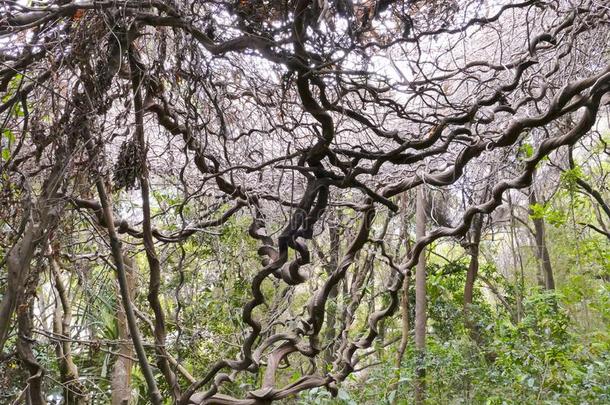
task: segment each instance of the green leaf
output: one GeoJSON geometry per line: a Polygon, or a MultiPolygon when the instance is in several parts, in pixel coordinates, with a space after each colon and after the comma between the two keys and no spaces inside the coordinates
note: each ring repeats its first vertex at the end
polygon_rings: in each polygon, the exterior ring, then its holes
{"type": "Polygon", "coordinates": [[[544,219],[545,213],[545,206],[541,204],[537,203],[530,205],[530,218],[533,219],[544,219]]]}
{"type": "Polygon", "coordinates": [[[560,181],[563,187],[570,191],[574,191],[577,185],[577,181],[583,178],[583,174],[582,170],[579,166],[575,166],[573,169],[567,170],[561,173],[560,177],[560,181]]]}
{"type": "Polygon", "coordinates": [[[13,133],[10,129],[7,128],[2,131],[2,137],[7,139],[8,141],[9,146],[13,144],[14,143],[16,139],[13,133]]]}
{"type": "Polygon", "coordinates": [[[532,145],[528,143],[523,143],[519,149],[519,152],[526,158],[530,158],[534,153],[534,149],[532,145]]]}

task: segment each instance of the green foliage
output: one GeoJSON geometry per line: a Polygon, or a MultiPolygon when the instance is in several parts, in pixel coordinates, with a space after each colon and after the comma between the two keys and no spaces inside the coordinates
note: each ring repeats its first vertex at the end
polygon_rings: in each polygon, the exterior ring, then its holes
{"type": "MultiPolygon", "coordinates": [[[[471,309],[477,337],[474,341],[472,332],[463,326],[462,293],[466,262],[455,262],[445,266],[433,265],[428,270],[429,314],[426,363],[427,404],[512,404],[535,403],[562,404],[601,404],[610,402],[610,340],[607,333],[598,331],[584,336],[574,328],[575,323],[567,309],[570,305],[588,295],[565,296],[562,292],[553,292],[531,289],[522,304],[523,317],[516,323],[504,307],[493,307],[480,290],[471,309]]],[[[342,386],[346,392],[343,398],[331,398],[329,393],[320,389],[299,396],[299,404],[341,404],[350,403],[346,398],[357,398],[357,404],[389,404],[395,400],[398,405],[414,403],[413,390],[416,353],[410,343],[399,373],[392,365],[395,351],[387,351],[380,354],[383,366],[369,369],[366,377],[355,375],[342,386]]],[[[517,290],[506,288],[509,284],[496,276],[494,280],[507,295],[506,300],[513,304],[517,301],[517,290]]],[[[487,277],[498,271],[489,265],[480,270],[487,277]]],[[[610,295],[605,287],[603,307],[607,314],[610,295]]],[[[580,282],[575,278],[569,284],[575,286],[580,282]]],[[[584,290],[591,287],[585,282],[584,290]]]]}
{"type": "MultiPolygon", "coordinates": [[[[433,264],[427,267],[428,275],[427,285],[428,299],[431,304],[428,309],[429,325],[434,328],[435,332],[440,337],[447,338],[452,335],[454,329],[461,329],[463,324],[461,303],[463,302],[463,288],[465,281],[468,264],[462,261],[457,261],[441,265],[433,264]]],[[[481,297],[478,290],[475,300],[481,297]]]]}
{"type": "Polygon", "coordinates": [[[524,143],[520,146],[519,151],[519,152],[525,159],[532,157],[534,153],[534,147],[529,143],[524,143]]]}
{"type": "Polygon", "coordinates": [[[561,185],[571,192],[575,191],[577,187],[577,183],[578,179],[582,179],[584,175],[582,170],[580,166],[576,166],[572,169],[566,170],[561,173],[560,177],[561,185]]]}
{"type": "MultiPolygon", "coordinates": [[[[9,82],[7,89],[7,91],[1,100],[3,104],[4,103],[8,102],[15,94],[21,86],[24,78],[23,74],[17,73],[12,78],[9,82]]],[[[25,113],[20,103],[18,102],[12,105],[10,112],[13,117],[20,118],[24,117],[25,113]]]]}
{"type": "MultiPolygon", "coordinates": [[[[539,271],[537,261],[518,256],[513,267],[494,259],[509,250],[507,239],[482,238],[479,277],[474,289],[473,304],[467,309],[468,320],[464,319],[464,286],[470,258],[455,241],[434,243],[427,267],[428,319],[426,364],[427,404],[610,404],[610,286],[610,245],[602,235],[583,231],[577,224],[581,220],[596,221],[593,204],[577,190],[576,180],[588,176],[583,167],[577,166],[561,175],[561,187],[547,203],[530,205],[530,219],[543,219],[547,225],[547,241],[557,284],[556,292],[543,291],[532,282],[539,271]]],[[[241,311],[251,295],[250,282],[261,266],[257,252],[258,242],[246,236],[251,217],[236,215],[220,228],[198,233],[172,247],[158,245],[164,271],[160,299],[167,316],[167,345],[186,369],[194,375],[204,375],[218,358],[239,358],[241,344],[247,329],[241,319],[241,311]]],[[[370,356],[372,366],[349,376],[334,397],[324,388],[316,388],[285,400],[285,404],[412,404],[417,358],[411,335],[401,366],[396,368],[397,344],[383,345],[400,336],[400,318],[396,316],[385,321],[385,342],[375,341],[376,352],[370,356]]],[[[90,267],[85,278],[72,286],[78,292],[74,298],[73,325],[85,325],[92,341],[116,341],[118,334],[116,315],[118,300],[113,272],[109,266],[97,264],[90,267]],[[95,278],[94,289],[88,283],[95,278]]],[[[84,349],[75,343],[73,356],[84,382],[98,403],[108,403],[112,368],[117,346],[112,344],[100,347],[92,343],[84,349]]],[[[182,216],[187,222],[197,223],[198,206],[183,203],[174,192],[154,192],[153,210],[166,213],[165,233],[174,231],[182,216]]],[[[306,289],[294,289],[287,304],[279,283],[267,279],[261,287],[267,303],[256,311],[270,310],[283,303],[292,314],[304,310],[310,297],[306,289]]],[[[241,397],[259,386],[264,366],[258,375],[243,374],[223,386],[223,393],[241,397]]],[[[53,379],[59,372],[53,343],[40,338],[35,348],[36,356],[53,379]]],[[[278,386],[294,383],[309,370],[310,364],[295,356],[290,358],[291,369],[278,372],[278,386]]],[[[146,384],[139,368],[134,365],[132,385],[137,395],[136,404],[148,404],[146,384]]],[[[15,361],[0,364],[0,374],[26,385],[27,375],[15,361]]],[[[357,311],[349,334],[353,339],[366,327],[368,308],[362,305],[357,311]]],[[[388,294],[377,294],[379,284],[367,284],[365,293],[377,308],[390,304],[388,294]]],[[[326,305],[339,315],[352,298],[340,290],[339,295],[326,305]]],[[[152,319],[146,295],[139,292],[134,299],[137,308],[152,319]]],[[[324,281],[328,275],[314,261],[312,283],[324,281]]],[[[153,365],[161,391],[167,398],[169,390],[158,369],[153,365]]],[[[384,262],[375,261],[376,283],[383,281],[384,262]]],[[[148,268],[144,251],[133,251],[141,269],[148,268]]],[[[412,285],[408,295],[411,324],[414,318],[414,290],[412,285]]],[[[146,342],[153,342],[152,331],[142,323],[142,335],[146,342]]],[[[97,251],[96,245],[84,244],[79,254],[89,254],[97,251]]],[[[138,276],[138,292],[147,280],[147,272],[143,269],[138,276]]],[[[8,143],[14,142],[14,135],[2,132],[8,143]]],[[[513,255],[531,247],[518,246],[513,255]]],[[[57,388],[49,378],[49,392],[57,388]]],[[[526,156],[532,152],[524,144],[526,156]]],[[[219,211],[224,212],[229,206],[220,206],[219,211]]]]}
{"type": "Polygon", "coordinates": [[[12,131],[7,128],[2,130],[2,141],[0,141],[0,144],[3,145],[2,150],[2,159],[6,161],[10,159],[11,154],[10,150],[15,141],[15,137],[12,131]]]}
{"type": "Polygon", "coordinates": [[[563,225],[567,219],[565,212],[555,209],[549,204],[541,204],[538,203],[530,205],[530,219],[542,219],[552,225],[556,227],[563,225]]]}

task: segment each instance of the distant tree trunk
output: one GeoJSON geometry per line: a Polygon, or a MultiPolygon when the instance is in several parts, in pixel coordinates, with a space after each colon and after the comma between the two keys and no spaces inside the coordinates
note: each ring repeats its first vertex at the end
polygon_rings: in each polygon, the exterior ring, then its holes
{"type": "MultiPolygon", "coordinates": [[[[401,374],[401,366],[408,343],[410,330],[410,316],[409,298],[410,276],[406,275],[403,281],[401,299],[401,339],[397,354],[396,363],[396,381],[400,380],[401,374]]],[[[407,219],[406,215],[403,215],[402,222],[402,236],[399,245],[406,244],[406,251],[409,252],[411,248],[411,245],[408,233],[407,219]]],[[[406,213],[407,209],[407,194],[403,193],[400,200],[401,206],[401,210],[406,213]]],[[[398,403],[398,395],[395,395],[392,405],[398,403]]],[[[397,383],[393,385],[392,389],[398,389],[399,384],[397,383]]],[[[398,257],[399,251],[399,246],[396,250],[395,256],[398,257]]]]}
{"type": "MultiPolygon", "coordinates": [[[[534,226],[534,236],[536,244],[536,249],[538,261],[541,267],[543,275],[545,289],[550,290],[555,290],[555,285],[552,267],[550,257],[546,243],[545,224],[543,219],[538,217],[532,218],[534,226]]],[[[536,193],[534,187],[531,187],[529,195],[529,202],[530,206],[538,203],[536,193]]]]}
{"type": "Polygon", "coordinates": [[[470,310],[473,302],[473,297],[474,285],[478,276],[479,266],[479,258],[480,244],[483,222],[483,217],[480,213],[474,219],[471,230],[471,239],[468,248],[470,259],[469,266],[467,272],[464,290],[464,306],[463,310],[465,327],[470,331],[470,335],[475,341],[479,341],[479,335],[475,325],[472,319],[472,315],[470,310]]]}
{"type": "Polygon", "coordinates": [[[149,292],[147,298],[154,315],[154,334],[157,365],[162,373],[170,389],[174,402],[181,396],[177,378],[168,360],[166,345],[166,336],[165,313],[159,297],[162,283],[160,261],[156,252],[153,234],[150,203],[150,187],[147,157],[147,150],[148,146],[145,137],[144,126],[142,92],[142,72],[138,63],[139,56],[134,45],[130,44],[128,55],[131,74],[135,121],[135,136],[141,156],[139,178],[142,202],[142,231],[144,248],[149,266],[149,292]]]}
{"type": "Polygon", "coordinates": [[[25,391],[25,404],[30,405],[44,405],[46,402],[43,392],[43,387],[44,369],[38,361],[34,353],[33,347],[36,341],[33,337],[33,312],[36,290],[38,284],[40,269],[35,269],[29,276],[26,284],[24,293],[18,296],[16,314],[17,312],[17,318],[18,336],[16,346],[18,356],[24,367],[29,373],[29,377],[27,380],[27,387],[25,391]]]}
{"type": "MultiPolygon", "coordinates": [[[[337,313],[336,300],[338,293],[338,286],[334,285],[329,294],[328,301],[327,320],[325,334],[325,341],[328,342],[329,346],[324,355],[326,367],[329,370],[332,364],[334,350],[335,328],[337,313]]],[[[340,244],[338,228],[338,224],[332,223],[329,225],[330,247],[331,248],[330,259],[327,269],[327,274],[330,276],[335,269],[337,268],[339,259],[339,246],[340,244]]]]}
{"type": "Polygon", "coordinates": [[[11,325],[11,320],[21,293],[23,291],[25,280],[30,272],[30,264],[35,250],[40,239],[40,235],[37,224],[30,220],[27,224],[22,236],[7,253],[6,258],[7,273],[6,284],[0,304],[0,353],[3,352],[4,345],[9,336],[11,325]]]}
{"type": "MultiPolygon", "coordinates": [[[[401,375],[401,366],[408,343],[409,333],[409,299],[408,295],[410,280],[410,276],[405,276],[403,282],[401,298],[401,339],[396,360],[396,383],[392,384],[390,391],[397,390],[400,386],[399,382],[401,375]]],[[[399,399],[397,393],[392,401],[392,405],[398,404],[399,399]]]]}
{"type": "MultiPolygon", "coordinates": [[[[421,251],[416,268],[415,281],[415,345],[417,353],[416,366],[415,401],[416,404],[423,404],[425,400],[425,357],[426,323],[427,319],[426,308],[426,266],[425,251],[421,251]]],[[[416,208],[416,237],[418,241],[425,236],[426,221],[425,190],[421,185],[418,190],[416,208]]]]}
{"type": "MultiPolygon", "coordinates": [[[[111,202],[102,177],[96,178],[96,187],[102,208],[103,219],[109,238],[112,255],[116,270],[116,275],[118,280],[121,299],[125,312],[130,334],[141,369],[148,387],[150,400],[153,405],[161,405],[163,401],[156,382],[154,375],[147,358],[142,339],[138,327],[133,304],[130,298],[123,252],[122,251],[122,243],[114,226],[114,220],[111,202]]],[[[90,136],[87,131],[86,138],[89,156],[92,160],[95,155],[90,136]]]]}
{"type": "Polygon", "coordinates": [[[533,256],[536,261],[537,270],[536,273],[536,282],[539,287],[543,289],[545,288],[544,273],[540,265],[538,257],[537,244],[534,238],[534,230],[528,227],[529,233],[528,231],[528,236],[529,246],[531,246],[533,250],[532,252],[533,256]]]}
{"type": "Polygon", "coordinates": [[[473,222],[472,231],[472,238],[468,247],[470,258],[469,268],[468,268],[464,292],[464,310],[466,314],[468,312],[468,308],[471,304],[472,306],[474,285],[478,274],[479,266],[479,253],[483,219],[482,215],[477,215],[473,222]]]}
{"type": "Polygon", "coordinates": [[[344,306],[342,315],[343,323],[341,329],[345,331],[349,329],[354,321],[358,307],[360,304],[365,294],[363,288],[370,278],[373,269],[374,255],[368,252],[363,259],[359,260],[360,264],[354,267],[354,274],[349,285],[348,291],[344,296],[351,298],[345,307],[344,306]]]}
{"type": "MultiPolygon", "coordinates": [[[[112,405],[127,405],[131,403],[131,378],[134,354],[126,316],[124,308],[120,301],[120,295],[117,316],[120,345],[119,346],[118,357],[114,365],[111,384],[112,392],[111,397],[112,405]]],[[[130,299],[133,299],[135,289],[136,261],[127,255],[124,255],[124,262],[130,299]]]]}
{"type": "Polygon", "coordinates": [[[59,266],[57,260],[52,253],[49,259],[51,270],[53,276],[58,297],[56,304],[53,320],[53,328],[54,334],[59,336],[59,340],[56,345],[56,354],[58,361],[61,379],[64,389],[64,393],[65,403],[71,405],[81,405],[87,403],[86,392],[87,392],[79,380],[78,368],[73,360],[71,349],[71,304],[68,292],[61,278],[59,266]]]}
{"type": "Polygon", "coordinates": [[[516,323],[521,321],[523,314],[523,305],[524,283],[524,268],[521,255],[521,251],[518,247],[518,243],[516,231],[515,217],[511,193],[508,193],[507,196],[510,213],[510,237],[511,255],[513,262],[514,272],[514,281],[516,289],[515,300],[515,314],[516,323]]]}
{"type": "Polygon", "coordinates": [[[408,293],[409,291],[410,277],[406,276],[403,281],[401,301],[401,340],[397,356],[396,367],[400,368],[408,342],[409,332],[409,298],[408,293]]]}

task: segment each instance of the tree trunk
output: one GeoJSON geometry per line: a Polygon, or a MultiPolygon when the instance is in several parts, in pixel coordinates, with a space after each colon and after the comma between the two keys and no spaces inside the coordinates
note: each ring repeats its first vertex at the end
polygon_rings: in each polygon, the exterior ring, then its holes
{"type": "Polygon", "coordinates": [[[33,305],[35,300],[36,288],[38,284],[40,269],[35,269],[26,281],[25,291],[17,297],[17,317],[18,337],[16,345],[17,354],[24,367],[29,372],[29,376],[25,393],[25,401],[26,405],[42,405],[47,404],[43,392],[43,379],[45,371],[36,358],[33,348],[36,341],[33,338],[33,305]]]}
{"type": "MultiPolygon", "coordinates": [[[[120,301],[120,294],[119,296],[119,308],[117,314],[120,345],[119,346],[118,357],[114,365],[111,385],[112,389],[111,400],[113,405],[129,405],[131,402],[131,378],[134,354],[124,308],[120,301]]],[[[127,255],[124,255],[124,261],[127,279],[128,292],[131,300],[133,298],[135,289],[136,261],[127,255]]]]}
{"type": "MultiPolygon", "coordinates": [[[[407,347],[409,335],[409,293],[410,276],[405,276],[403,282],[401,298],[401,339],[396,360],[396,383],[393,384],[389,391],[398,390],[400,386],[399,382],[401,375],[401,370],[402,362],[407,347]]],[[[392,400],[392,405],[398,404],[398,391],[392,400]]]]}
{"type": "MultiPolygon", "coordinates": [[[[425,250],[421,251],[416,268],[415,281],[415,346],[417,354],[416,365],[415,404],[423,404],[425,400],[425,350],[426,328],[427,315],[426,312],[426,265],[425,250]]],[[[425,191],[424,187],[420,186],[418,190],[416,212],[416,237],[419,242],[425,235],[426,222],[425,191]]]]}
{"type": "MultiPolygon", "coordinates": [[[[325,340],[329,346],[325,352],[324,356],[326,366],[329,371],[333,360],[335,332],[335,328],[337,313],[336,300],[338,293],[337,284],[331,288],[328,299],[327,321],[325,333],[325,340]]],[[[334,272],[338,265],[339,259],[339,244],[340,244],[338,228],[338,224],[332,223],[329,226],[330,246],[331,250],[330,257],[330,261],[327,268],[327,273],[329,276],[334,272]]]]}
{"type": "Polygon", "coordinates": [[[73,360],[70,341],[71,337],[71,303],[65,286],[62,280],[58,263],[52,252],[49,261],[57,292],[58,298],[56,300],[53,324],[53,330],[55,335],[60,339],[56,344],[56,354],[58,361],[61,381],[64,387],[64,393],[65,403],[71,405],[81,405],[87,403],[86,390],[79,380],[78,368],[73,360]]]}
{"type": "MultiPolygon", "coordinates": [[[[545,226],[544,219],[536,217],[532,218],[534,226],[534,235],[536,246],[537,258],[543,274],[545,289],[550,290],[555,290],[555,285],[552,267],[550,257],[546,243],[545,226]]],[[[529,197],[529,202],[530,206],[538,203],[536,193],[534,187],[531,187],[529,197]]]]}
{"type": "MultiPolygon", "coordinates": [[[[55,227],[64,205],[65,201],[57,196],[57,190],[60,186],[68,166],[71,162],[71,157],[64,153],[63,148],[58,148],[55,153],[55,161],[51,173],[44,181],[41,195],[35,199],[24,199],[23,213],[25,213],[23,218],[24,228],[20,230],[21,235],[6,255],[7,270],[8,270],[6,285],[0,305],[0,354],[2,354],[11,326],[12,317],[24,292],[25,285],[30,274],[31,262],[35,252],[42,242],[46,240],[45,235],[50,234],[55,227]]],[[[33,192],[28,187],[23,190],[25,196],[33,192]]]]}
{"type": "Polygon", "coordinates": [[[468,248],[470,257],[469,266],[467,272],[464,290],[464,306],[463,310],[465,327],[470,331],[471,336],[475,341],[479,341],[479,335],[475,325],[471,318],[471,314],[470,310],[473,302],[473,297],[474,285],[478,276],[479,266],[479,259],[480,243],[483,221],[483,216],[479,214],[475,218],[472,225],[470,243],[468,248]]]}
{"type": "MultiPolygon", "coordinates": [[[[410,276],[406,275],[403,281],[401,297],[401,339],[397,354],[396,363],[396,379],[397,383],[393,384],[389,391],[399,388],[399,381],[401,377],[401,366],[408,343],[410,330],[410,316],[409,298],[410,276]]],[[[395,257],[398,257],[401,245],[405,244],[407,255],[411,248],[411,243],[408,231],[408,223],[409,219],[403,214],[402,221],[401,240],[397,246],[395,257]]],[[[403,193],[400,200],[402,212],[407,212],[407,193],[403,193]]],[[[399,399],[397,393],[392,401],[392,405],[397,404],[399,399]]]]}
{"type": "Polygon", "coordinates": [[[176,376],[169,363],[166,347],[166,337],[165,314],[159,297],[161,284],[161,275],[160,262],[155,247],[152,231],[150,200],[150,187],[148,175],[147,148],[144,133],[143,111],[141,89],[142,83],[141,72],[138,64],[136,52],[132,43],[128,51],[131,72],[135,121],[135,136],[140,154],[140,173],[139,178],[142,200],[143,232],[143,240],[147,259],[149,266],[149,287],[148,300],[154,315],[154,327],[155,349],[157,356],[157,364],[170,388],[172,398],[175,402],[180,396],[180,392],[176,376]]]}
{"type": "Polygon", "coordinates": [[[466,282],[464,292],[464,309],[466,313],[470,304],[472,306],[474,285],[478,274],[479,266],[479,252],[483,218],[479,214],[474,221],[472,231],[472,239],[470,243],[469,249],[470,261],[467,273],[466,282]]]}
{"type": "Polygon", "coordinates": [[[8,271],[6,285],[0,305],[0,353],[2,353],[5,343],[8,338],[11,327],[11,319],[16,307],[20,292],[22,293],[25,280],[30,271],[30,264],[35,249],[40,236],[37,225],[31,219],[27,225],[21,238],[8,252],[6,259],[8,271]]]}
{"type": "Polygon", "coordinates": [[[514,274],[514,281],[516,290],[515,299],[515,306],[516,322],[520,322],[523,315],[523,305],[524,283],[524,268],[516,232],[515,217],[511,193],[508,193],[507,196],[510,213],[510,236],[511,256],[513,260],[514,274]]]}
{"type": "Polygon", "coordinates": [[[410,276],[406,276],[403,281],[401,301],[401,335],[402,333],[399,349],[397,354],[396,367],[400,369],[403,357],[408,343],[409,331],[409,293],[410,276]]]}
{"type": "MultiPolygon", "coordinates": [[[[142,338],[139,331],[133,305],[129,296],[124,258],[122,250],[122,243],[114,226],[114,217],[110,198],[107,192],[103,179],[100,175],[95,182],[96,187],[102,208],[103,219],[108,235],[112,255],[116,270],[116,275],[118,280],[121,300],[124,307],[129,330],[143,375],[148,387],[150,400],[153,405],[161,405],[163,401],[155,380],[153,372],[148,361],[144,347],[142,338]]],[[[94,160],[96,151],[95,152],[90,135],[86,129],[84,135],[90,159],[94,160]]]]}

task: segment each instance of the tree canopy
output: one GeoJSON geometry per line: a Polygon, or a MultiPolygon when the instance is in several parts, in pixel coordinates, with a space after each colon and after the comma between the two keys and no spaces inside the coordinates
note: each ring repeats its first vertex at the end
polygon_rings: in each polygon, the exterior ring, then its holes
{"type": "Polygon", "coordinates": [[[610,341],[610,212],[609,203],[610,8],[602,0],[281,0],[121,0],[4,0],[0,2],[1,183],[0,196],[0,374],[7,401],[31,403],[267,404],[276,401],[359,403],[442,403],[494,401],[521,384],[525,402],[590,395],[587,404],[609,401],[610,341]],[[425,392],[445,377],[445,397],[425,392]],[[471,388],[479,377],[487,389],[471,388]],[[578,344],[578,335],[587,336],[585,347],[578,344]]]}

